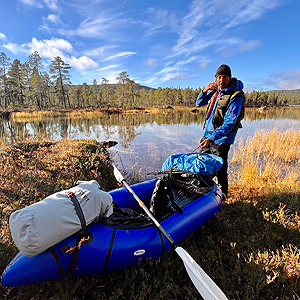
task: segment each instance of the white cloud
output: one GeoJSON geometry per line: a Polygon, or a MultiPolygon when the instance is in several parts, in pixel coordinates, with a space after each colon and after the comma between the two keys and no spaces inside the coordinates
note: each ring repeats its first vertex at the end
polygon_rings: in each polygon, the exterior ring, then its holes
{"type": "Polygon", "coordinates": [[[198,69],[200,70],[204,70],[207,69],[207,62],[202,62],[198,65],[198,69]]]}
{"type": "Polygon", "coordinates": [[[182,81],[187,79],[192,77],[190,75],[182,74],[178,74],[176,75],[172,78],[169,79],[171,80],[178,81],[182,81]]]}
{"type": "Polygon", "coordinates": [[[0,40],[6,40],[6,35],[1,32],[0,33],[0,40]]]}
{"type": "Polygon", "coordinates": [[[170,73],[174,74],[174,72],[175,72],[179,69],[174,66],[170,67],[168,66],[164,68],[156,73],[156,75],[168,74],[172,74],[170,73]]]}
{"type": "Polygon", "coordinates": [[[158,59],[154,58],[150,57],[152,58],[148,58],[145,63],[146,66],[151,67],[155,67],[158,63],[158,59]]]}
{"type": "Polygon", "coordinates": [[[36,38],[32,38],[32,42],[27,44],[28,48],[32,51],[31,52],[36,50],[40,53],[41,57],[52,58],[56,56],[63,56],[63,52],[62,51],[68,52],[72,52],[73,48],[71,44],[67,41],[63,39],[55,38],[50,39],[52,40],[37,40],[36,38]]]}
{"type": "Polygon", "coordinates": [[[123,28],[131,22],[125,19],[121,19],[119,14],[111,14],[107,12],[101,12],[95,17],[90,17],[90,16],[80,23],[78,27],[74,29],[68,29],[62,28],[57,31],[61,34],[68,36],[80,36],[86,38],[90,38],[99,39],[97,38],[113,39],[114,35],[114,31],[116,31],[118,40],[120,37],[118,33],[118,29],[125,29],[123,28]]]}
{"type": "Polygon", "coordinates": [[[53,26],[52,28],[52,25],[58,25],[63,24],[63,23],[59,14],[50,14],[46,17],[43,17],[42,20],[43,20],[42,25],[39,26],[38,29],[44,31],[48,32],[49,33],[53,33],[55,27],[53,26]]]}
{"type": "Polygon", "coordinates": [[[174,65],[170,64],[167,63],[165,67],[159,71],[157,72],[147,80],[143,81],[143,83],[147,85],[153,84],[157,84],[161,82],[165,82],[171,80],[176,80],[176,81],[185,79],[187,75],[183,74],[183,68],[175,64],[174,65]]]}
{"type": "Polygon", "coordinates": [[[66,57],[65,59],[67,63],[68,63],[72,66],[75,67],[80,70],[87,70],[94,69],[98,67],[98,63],[96,62],[92,59],[86,56],[82,56],[78,58],[77,59],[74,55],[70,58],[66,57]]]}
{"type": "MultiPolygon", "coordinates": [[[[226,2],[217,0],[208,1],[204,0],[194,0],[190,8],[190,12],[181,20],[182,26],[179,27],[177,44],[173,47],[173,56],[188,55],[192,53],[197,53],[212,46],[216,46],[219,47],[222,39],[223,45],[232,45],[236,44],[238,39],[230,38],[225,40],[224,36],[232,36],[232,28],[245,24],[262,17],[265,12],[278,6],[281,2],[281,0],[246,0],[242,1],[228,0],[226,2]]],[[[239,52],[251,50],[260,45],[260,41],[252,41],[246,42],[240,41],[239,52]]]]}
{"type": "Polygon", "coordinates": [[[92,72],[84,71],[82,71],[80,75],[83,79],[84,77],[85,82],[92,82],[95,78],[99,84],[102,80],[102,78],[108,79],[109,83],[116,83],[116,79],[123,70],[119,69],[114,69],[116,70],[111,69],[99,68],[101,69],[97,69],[92,72]]]}
{"type": "Polygon", "coordinates": [[[56,56],[63,56],[63,52],[61,51],[72,52],[73,48],[71,44],[67,41],[63,39],[55,38],[50,39],[52,40],[37,40],[36,38],[32,38],[31,42],[20,45],[14,43],[10,43],[2,46],[14,53],[26,53],[30,54],[35,51],[38,51],[41,56],[42,57],[49,58],[53,59],[52,58],[56,56]]]}
{"type": "Polygon", "coordinates": [[[14,54],[23,53],[30,55],[35,51],[37,51],[43,59],[48,59],[53,60],[54,57],[59,56],[67,63],[69,63],[73,67],[77,68],[80,70],[94,69],[98,67],[98,63],[92,59],[85,55],[79,57],[71,56],[67,55],[74,52],[72,45],[67,41],[63,39],[55,38],[48,40],[37,40],[36,38],[32,38],[32,41],[29,43],[25,43],[21,45],[10,43],[3,46],[14,54]]]}
{"type": "Polygon", "coordinates": [[[43,8],[43,6],[40,2],[39,0],[20,0],[18,1],[25,5],[31,6],[32,7],[43,8]]]}
{"type": "Polygon", "coordinates": [[[22,48],[22,46],[17,45],[19,44],[13,43],[7,43],[9,44],[5,44],[2,46],[11,52],[15,54],[22,53],[28,53],[30,52],[26,49],[22,48]]]}
{"type": "Polygon", "coordinates": [[[285,89],[289,90],[296,89],[300,89],[300,69],[287,69],[289,70],[280,71],[276,71],[271,74],[270,78],[272,78],[271,80],[265,81],[266,84],[275,88],[276,89],[285,89]]]}
{"type": "Polygon", "coordinates": [[[100,68],[97,70],[101,71],[110,70],[118,68],[120,68],[120,65],[116,64],[112,64],[114,65],[109,65],[105,67],[100,68]]]}
{"type": "Polygon", "coordinates": [[[89,56],[94,57],[104,56],[107,52],[107,51],[111,51],[110,50],[115,48],[119,46],[110,45],[112,46],[104,46],[100,47],[90,50],[86,51],[85,54],[85,55],[89,56]]]}
{"type": "Polygon", "coordinates": [[[242,52],[246,52],[251,51],[261,46],[262,44],[262,42],[258,40],[251,40],[246,42],[242,42],[238,40],[234,41],[231,42],[233,43],[228,43],[229,48],[228,46],[226,49],[223,45],[222,49],[218,49],[218,51],[221,50],[223,50],[221,54],[222,54],[223,57],[228,57],[233,56],[237,54],[242,52]]]}
{"type": "MultiPolygon", "coordinates": [[[[245,0],[242,2],[237,2],[232,0],[233,3],[229,3],[230,7],[235,9],[232,10],[232,18],[228,18],[226,28],[231,28],[238,25],[248,23],[251,21],[259,19],[266,11],[272,9],[276,8],[280,3],[281,5],[282,0],[245,0]]],[[[230,11],[228,8],[228,12],[230,11]]]]}
{"type": "MultiPolygon", "coordinates": [[[[188,58],[184,60],[175,61],[168,61],[161,70],[157,72],[149,79],[143,82],[146,84],[155,84],[172,80],[179,81],[185,80],[189,78],[193,78],[197,75],[191,74],[190,69],[188,65],[192,64],[196,61],[206,61],[206,59],[197,55],[188,58]]],[[[204,68],[206,68],[206,63],[201,63],[203,64],[199,64],[204,68]]]]}
{"type": "Polygon", "coordinates": [[[136,54],[136,52],[122,52],[118,53],[114,55],[112,55],[102,60],[104,61],[111,60],[116,58],[120,58],[121,57],[126,58],[136,54]]]}
{"type": "Polygon", "coordinates": [[[47,7],[53,11],[55,11],[59,9],[58,2],[58,0],[43,0],[43,1],[47,7]]]}
{"type": "Polygon", "coordinates": [[[45,7],[44,6],[48,7],[50,10],[55,11],[59,9],[58,2],[58,0],[42,0],[44,1],[36,0],[19,0],[19,2],[25,5],[32,7],[36,7],[41,9],[45,7]]]}
{"type": "Polygon", "coordinates": [[[251,51],[261,46],[262,45],[261,41],[257,40],[251,40],[246,42],[245,42],[239,45],[239,48],[240,52],[244,52],[251,51]]]}
{"type": "Polygon", "coordinates": [[[51,32],[51,28],[48,26],[49,25],[45,23],[41,25],[38,27],[38,29],[43,31],[51,33],[49,32],[51,32]]]}
{"type": "Polygon", "coordinates": [[[56,14],[49,14],[47,18],[46,19],[55,24],[57,24],[61,23],[60,16],[56,14]]]}
{"type": "Polygon", "coordinates": [[[175,77],[180,75],[180,74],[176,72],[167,72],[165,75],[159,78],[157,78],[159,82],[164,82],[172,80],[174,80],[174,78],[177,78],[175,77]]]}
{"type": "Polygon", "coordinates": [[[109,73],[100,73],[105,76],[102,76],[103,79],[103,77],[105,78],[110,81],[108,82],[111,83],[117,83],[117,80],[116,79],[120,74],[123,70],[116,70],[114,71],[109,71],[109,73]]]}
{"type": "Polygon", "coordinates": [[[158,84],[159,82],[158,83],[158,78],[154,76],[155,77],[151,77],[146,80],[141,81],[140,83],[145,85],[149,85],[149,86],[158,84]]]}
{"type": "Polygon", "coordinates": [[[175,31],[178,27],[178,19],[175,14],[173,14],[164,9],[152,8],[147,9],[148,21],[144,22],[144,26],[148,28],[146,33],[143,35],[147,37],[155,34],[162,31],[167,32],[171,32],[175,31]]]}
{"type": "Polygon", "coordinates": [[[182,73],[179,71],[175,71],[177,72],[168,72],[163,76],[161,78],[157,78],[159,82],[174,81],[181,81],[192,78],[196,77],[196,75],[194,74],[188,74],[182,73]]]}
{"type": "Polygon", "coordinates": [[[199,56],[195,55],[196,56],[192,56],[184,60],[181,60],[176,63],[177,66],[181,66],[184,65],[194,62],[194,61],[199,59],[199,56]]]}

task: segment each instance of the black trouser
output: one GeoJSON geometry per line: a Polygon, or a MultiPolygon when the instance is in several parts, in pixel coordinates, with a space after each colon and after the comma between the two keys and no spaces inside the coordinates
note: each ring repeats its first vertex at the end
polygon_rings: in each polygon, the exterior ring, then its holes
{"type": "MultiPolygon", "coordinates": [[[[222,158],[223,160],[223,164],[219,170],[217,171],[216,175],[218,179],[218,183],[221,185],[221,189],[223,193],[227,196],[228,192],[228,175],[227,171],[228,167],[228,154],[231,144],[224,143],[220,145],[217,144],[213,142],[208,146],[203,148],[200,148],[199,152],[204,153],[208,153],[216,155],[222,158]]],[[[206,139],[206,137],[203,137],[200,142],[206,139]]]]}

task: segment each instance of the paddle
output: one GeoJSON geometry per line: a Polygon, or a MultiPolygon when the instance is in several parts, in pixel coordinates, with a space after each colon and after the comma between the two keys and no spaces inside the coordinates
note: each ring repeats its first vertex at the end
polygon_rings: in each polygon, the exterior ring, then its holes
{"type": "Polygon", "coordinates": [[[114,171],[114,175],[116,179],[119,183],[123,183],[128,190],[133,196],[140,206],[141,206],[148,216],[153,222],[157,228],[165,237],[175,249],[176,253],[179,255],[183,262],[187,271],[187,272],[195,286],[199,292],[205,300],[228,300],[228,299],[218,286],[214,282],[193,259],[183,248],[176,245],[175,241],[171,237],[154,217],[143,202],[139,198],[126,181],[118,169],[113,165],[114,171]]]}

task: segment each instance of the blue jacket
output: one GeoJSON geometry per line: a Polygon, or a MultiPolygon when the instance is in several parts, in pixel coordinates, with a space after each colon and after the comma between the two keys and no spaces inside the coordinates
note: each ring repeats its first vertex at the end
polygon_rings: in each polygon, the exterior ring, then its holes
{"type": "MultiPolygon", "coordinates": [[[[213,142],[219,145],[223,143],[233,144],[238,130],[232,130],[241,112],[244,107],[244,97],[235,97],[231,99],[229,104],[225,115],[223,124],[219,127],[215,129],[212,122],[215,111],[216,106],[218,101],[225,91],[231,89],[235,91],[244,89],[243,83],[238,79],[235,86],[230,86],[222,90],[218,90],[219,93],[213,108],[211,112],[207,117],[204,130],[204,136],[208,138],[213,142]]],[[[210,99],[215,92],[211,90],[206,93],[201,92],[198,97],[196,101],[196,106],[202,106],[207,105],[210,99]]]]}

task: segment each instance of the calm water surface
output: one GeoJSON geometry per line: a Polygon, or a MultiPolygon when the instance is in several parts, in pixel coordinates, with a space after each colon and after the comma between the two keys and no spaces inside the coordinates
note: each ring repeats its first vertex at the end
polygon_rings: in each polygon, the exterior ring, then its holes
{"type": "MultiPolygon", "coordinates": [[[[118,166],[130,173],[137,172],[144,178],[147,172],[160,170],[162,164],[170,154],[187,153],[196,151],[199,139],[203,133],[204,112],[193,113],[187,112],[174,113],[172,111],[154,115],[143,113],[127,115],[96,116],[88,119],[82,117],[73,119],[62,117],[57,118],[31,119],[24,120],[15,118],[9,121],[0,121],[0,136],[10,142],[32,136],[45,136],[53,140],[90,138],[100,141],[113,140],[118,141],[118,145],[109,149],[112,157],[118,166]]],[[[241,142],[244,142],[259,130],[270,131],[274,129],[284,132],[290,129],[300,130],[300,107],[291,107],[289,108],[273,109],[265,111],[261,111],[257,109],[248,109],[243,123],[243,127],[238,133],[235,143],[230,152],[232,156],[233,149],[241,142]]]]}

